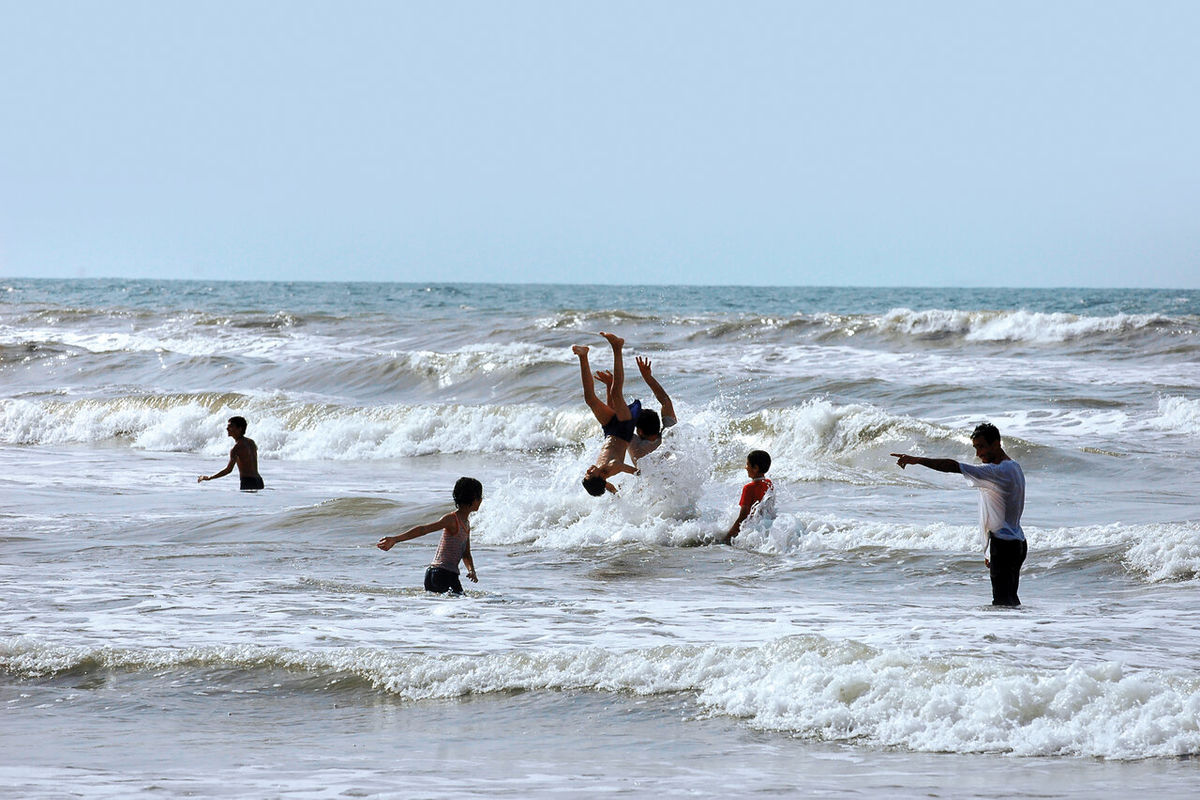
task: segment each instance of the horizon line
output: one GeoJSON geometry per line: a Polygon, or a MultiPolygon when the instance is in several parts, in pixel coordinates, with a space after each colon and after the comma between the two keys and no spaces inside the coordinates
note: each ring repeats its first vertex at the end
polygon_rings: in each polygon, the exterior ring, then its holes
{"type": "Polygon", "coordinates": [[[995,284],[965,285],[925,284],[800,284],[678,283],[603,283],[524,281],[481,281],[463,280],[453,281],[370,280],[231,278],[130,277],[120,276],[43,277],[20,276],[2,276],[0,281],[41,281],[56,282],[107,281],[203,283],[286,284],[340,284],[438,286],[500,286],[600,288],[609,287],[664,289],[676,288],[809,289],[893,289],[902,290],[925,289],[989,290],[1045,291],[1064,290],[1115,291],[1200,291],[1200,287],[1192,288],[1176,286],[1101,286],[1091,285],[1016,286],[995,284]]]}

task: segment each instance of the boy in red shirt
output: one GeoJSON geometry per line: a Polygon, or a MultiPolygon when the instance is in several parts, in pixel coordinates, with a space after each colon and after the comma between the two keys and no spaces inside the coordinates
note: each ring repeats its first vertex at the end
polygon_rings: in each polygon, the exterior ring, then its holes
{"type": "Polygon", "coordinates": [[[751,481],[744,486],[739,503],[740,507],[740,514],[725,536],[724,543],[730,543],[733,537],[737,536],[745,520],[755,511],[760,515],[770,517],[774,514],[773,484],[765,475],[771,465],[771,457],[764,450],[753,450],[748,454],[745,469],[751,481]]]}

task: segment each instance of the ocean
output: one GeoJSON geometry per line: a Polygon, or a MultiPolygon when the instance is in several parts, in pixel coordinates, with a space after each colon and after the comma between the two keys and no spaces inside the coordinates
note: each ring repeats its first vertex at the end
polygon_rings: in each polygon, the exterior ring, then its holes
{"type": "Polygon", "coordinates": [[[216,798],[727,796],[1101,798],[1194,797],[1200,781],[1200,319],[1200,291],[569,286],[0,279],[0,796],[25,798],[212,797],[216,798]],[[601,441],[584,401],[572,344],[589,344],[595,369],[612,366],[601,330],[626,337],[626,395],[658,408],[632,360],[648,356],[680,419],[613,497],[592,498],[579,484],[601,441]],[[1023,525],[1030,543],[1017,609],[992,608],[978,529],[977,492],[959,476],[896,466],[893,451],[974,461],[968,434],[982,420],[995,423],[1029,483],[1023,525]],[[460,597],[428,595],[420,586],[437,534],[378,551],[375,541],[449,512],[455,479],[481,479],[485,500],[473,518],[472,551],[480,579],[460,597]],[[769,451],[778,516],[749,523],[731,547],[717,542],[735,518],[748,450],[769,451]],[[198,485],[227,462],[227,417],[246,417],[267,488],[240,493],[236,475],[198,485]]]}

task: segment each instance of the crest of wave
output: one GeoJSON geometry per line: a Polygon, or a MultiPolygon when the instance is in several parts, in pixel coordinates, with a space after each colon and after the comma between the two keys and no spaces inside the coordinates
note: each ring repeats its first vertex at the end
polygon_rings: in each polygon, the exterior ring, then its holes
{"type": "Polygon", "coordinates": [[[732,426],[732,436],[746,451],[755,447],[767,450],[772,456],[771,478],[808,481],[833,480],[861,485],[907,481],[905,475],[892,468],[893,460],[886,455],[894,447],[920,441],[943,442],[957,438],[952,430],[909,417],[894,415],[867,404],[837,405],[824,398],[813,398],[796,407],[764,410],[732,426]]]}
{"type": "Polygon", "coordinates": [[[798,513],[779,514],[774,521],[750,518],[735,541],[737,547],[772,555],[806,556],[857,551],[903,551],[942,552],[959,554],[981,552],[980,532],[978,526],[957,526],[940,523],[921,525],[872,522],[849,519],[824,518],[798,513]]]}
{"type": "Polygon", "coordinates": [[[883,331],[910,336],[937,338],[961,336],[970,341],[1020,341],[1053,343],[1077,339],[1104,333],[1113,334],[1144,328],[1162,321],[1161,316],[1120,314],[1103,317],[1084,317],[1061,312],[997,311],[929,310],[915,311],[904,307],[888,311],[878,319],[877,327],[883,331]]]}
{"type": "Polygon", "coordinates": [[[254,396],[219,394],[161,396],[69,401],[0,400],[0,441],[16,444],[53,444],[127,439],[133,447],[153,451],[199,452],[217,455],[228,451],[225,422],[232,415],[244,415],[250,423],[249,435],[256,441],[264,459],[325,459],[344,460],[404,457],[440,452],[498,452],[555,448],[581,439],[587,429],[587,415],[580,411],[552,411],[536,406],[398,405],[362,407],[300,401],[282,392],[254,396]]]}
{"type": "Polygon", "coordinates": [[[993,659],[921,655],[899,647],[877,648],[853,641],[835,641],[810,634],[778,638],[759,645],[675,645],[629,650],[590,647],[431,657],[391,649],[345,648],[302,649],[253,646],[144,649],[54,647],[25,638],[0,640],[0,669],[29,676],[86,670],[163,670],[201,666],[231,669],[284,668],[318,675],[353,674],[380,690],[412,701],[506,692],[579,690],[653,695],[690,694],[708,711],[740,719],[758,729],[783,731],[809,740],[860,743],[928,752],[1003,753],[1026,756],[1086,756],[1125,760],[1200,754],[1200,683],[1191,672],[1134,670],[1116,663],[1072,664],[1063,669],[1045,669],[993,659]]]}
{"type": "Polygon", "coordinates": [[[1133,542],[1126,553],[1125,560],[1126,565],[1136,571],[1144,574],[1152,582],[1193,579],[1200,578],[1200,523],[1189,522],[1171,525],[1163,524],[1137,527],[1148,529],[1133,534],[1133,542]]]}
{"type": "MultiPolygon", "coordinates": [[[[0,441],[12,444],[56,444],[103,441],[115,439],[137,439],[151,431],[161,431],[160,438],[170,439],[169,446],[152,447],[147,449],[176,450],[201,449],[210,438],[202,426],[209,424],[213,407],[221,405],[229,399],[224,394],[187,397],[138,397],[98,400],[58,401],[33,401],[18,399],[0,401],[0,441]]],[[[224,435],[224,418],[212,420],[215,432],[224,435]]]]}
{"type": "Polygon", "coordinates": [[[251,327],[243,325],[228,325],[226,320],[215,320],[205,315],[188,313],[170,317],[155,325],[130,331],[126,322],[110,330],[63,330],[61,326],[47,329],[30,329],[24,336],[35,341],[58,342],[95,353],[126,352],[167,352],[202,357],[218,354],[263,358],[276,358],[284,356],[331,355],[337,354],[339,343],[331,338],[293,330],[287,315],[276,315],[276,320],[251,327]]]}
{"type": "MultiPolygon", "coordinates": [[[[629,325],[641,322],[660,322],[662,318],[658,315],[613,309],[583,310],[561,311],[549,316],[538,318],[533,323],[537,328],[545,330],[582,330],[588,332],[603,330],[620,330],[629,325]]],[[[675,321],[685,321],[689,318],[675,317],[675,321]]]]}
{"type": "Polygon", "coordinates": [[[1065,550],[1081,548],[1099,549],[1106,551],[1101,557],[1118,559],[1123,567],[1151,582],[1191,580],[1200,578],[1200,521],[1130,525],[1115,523],[1108,525],[1028,531],[1032,555],[1034,548],[1065,550]]]}
{"type": "Polygon", "coordinates": [[[272,437],[275,418],[269,416],[260,422],[272,451],[283,459],[374,459],[416,456],[437,453],[488,453],[556,448],[572,440],[580,427],[582,414],[552,412],[537,406],[390,405],[381,407],[303,411],[283,418],[276,442],[272,437]]]}
{"type": "MultiPolygon", "coordinates": [[[[816,517],[798,513],[785,513],[773,521],[749,519],[736,541],[737,547],[772,555],[805,556],[868,550],[967,554],[982,552],[982,543],[978,526],[937,523],[915,525],[816,517]]],[[[1024,528],[1030,543],[1030,565],[1052,568],[1079,557],[1079,551],[1095,551],[1088,559],[1107,559],[1119,563],[1123,568],[1151,583],[1200,579],[1200,522],[1156,523],[1129,526],[1118,524],[1072,528],[1024,528]]]]}
{"type": "Polygon", "coordinates": [[[1195,436],[1200,434],[1200,399],[1191,399],[1180,396],[1173,396],[1158,399],[1158,415],[1150,421],[1150,425],[1156,429],[1187,434],[1195,436]]]}
{"type": "Polygon", "coordinates": [[[505,344],[480,344],[464,347],[450,352],[414,351],[393,354],[407,369],[436,379],[439,387],[445,388],[476,377],[509,373],[542,364],[568,363],[562,348],[551,348],[525,343],[505,344]]]}
{"type": "MultiPolygon", "coordinates": [[[[260,447],[268,457],[287,459],[369,460],[416,456],[437,453],[486,453],[557,448],[577,438],[584,424],[583,413],[553,412],[537,406],[391,405],[364,408],[290,403],[282,408],[262,408],[255,423],[260,447]]],[[[222,420],[225,410],[214,413],[215,422],[222,420]]],[[[226,446],[223,439],[214,444],[218,450],[226,446]]]]}

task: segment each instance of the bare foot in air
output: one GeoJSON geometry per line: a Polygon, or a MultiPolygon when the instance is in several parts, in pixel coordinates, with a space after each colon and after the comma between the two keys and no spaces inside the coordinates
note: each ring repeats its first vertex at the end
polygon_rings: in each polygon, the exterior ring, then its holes
{"type": "Polygon", "coordinates": [[[625,340],[613,333],[604,332],[600,332],[600,335],[607,340],[614,349],[622,347],[625,342],[625,340]]]}

